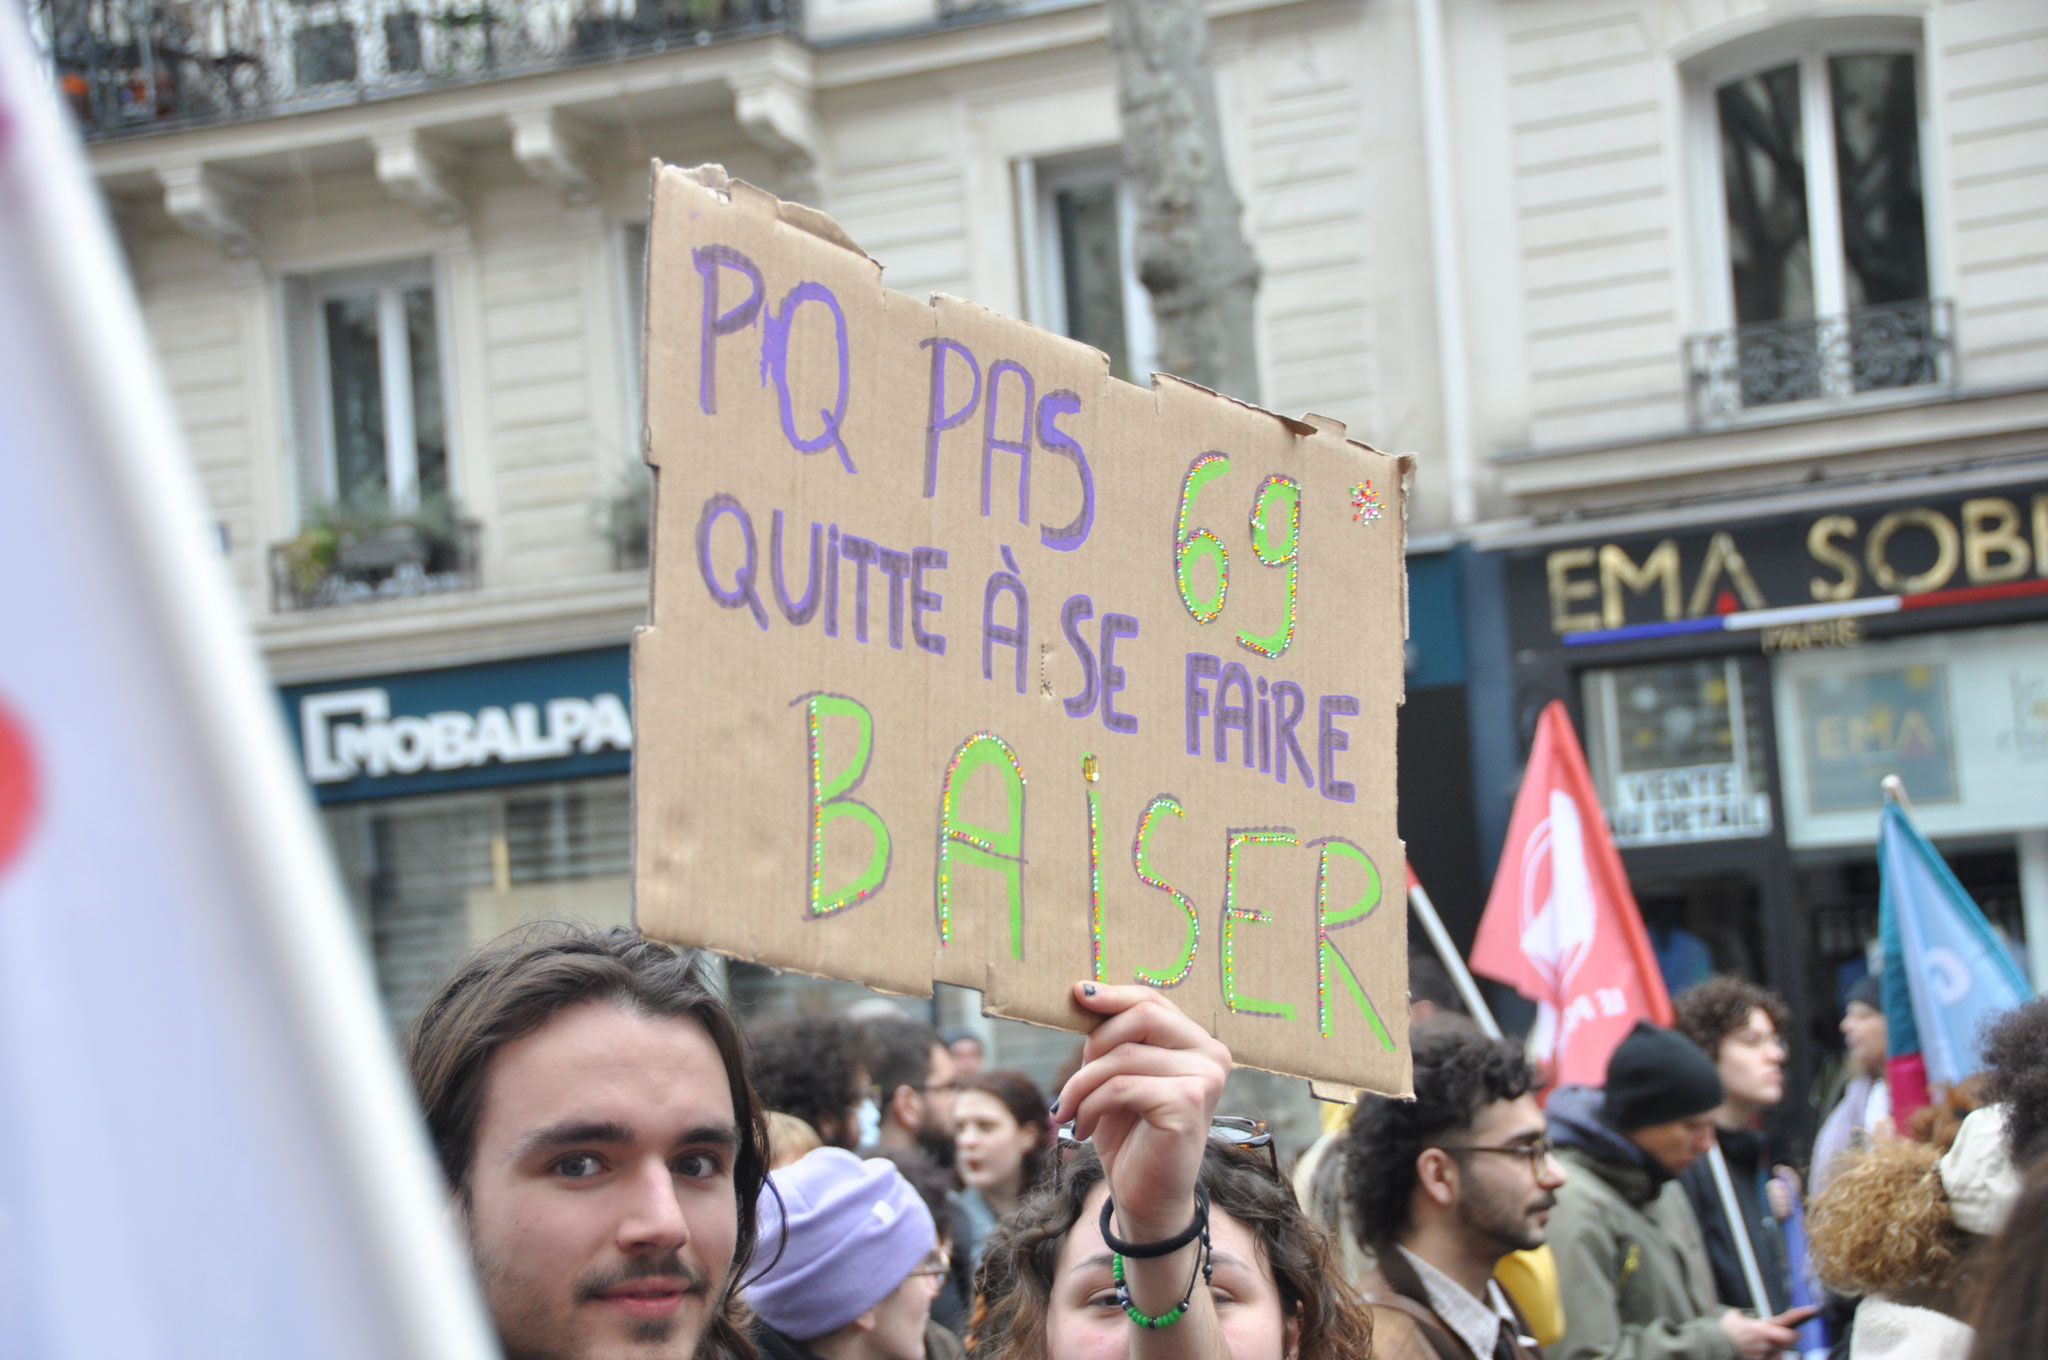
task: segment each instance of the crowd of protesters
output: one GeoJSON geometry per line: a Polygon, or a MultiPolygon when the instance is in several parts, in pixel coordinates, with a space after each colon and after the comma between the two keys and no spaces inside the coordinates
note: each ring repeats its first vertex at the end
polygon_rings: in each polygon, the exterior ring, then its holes
{"type": "Polygon", "coordinates": [[[1785,1004],[1748,980],[1716,976],[1677,996],[1674,1029],[1639,1024],[1612,1053],[1602,1086],[1544,1089],[1518,1043],[1483,1036],[1427,971],[1410,1019],[1414,1097],[1363,1096],[1289,1169],[1262,1122],[1219,1108],[1231,1055],[1159,990],[1077,982],[1075,1000],[1101,1017],[1051,1098],[1025,1074],[995,1066],[977,1035],[943,1035],[903,1013],[763,1015],[743,1029],[701,961],[630,933],[560,928],[481,950],[426,1006],[408,1036],[410,1069],[491,1314],[509,1360],[704,1357],[708,1360],[1364,1360],[1728,1360],[1790,1354],[1964,1360],[2048,1356],[2048,1000],[2007,1012],[1985,1043],[1985,1071],[1897,1128],[1883,1083],[1884,1017],[1869,989],[1852,992],[1842,1021],[1848,1076],[1803,1168],[1771,1139],[1765,1117],[1785,1099],[1785,1004]]]}

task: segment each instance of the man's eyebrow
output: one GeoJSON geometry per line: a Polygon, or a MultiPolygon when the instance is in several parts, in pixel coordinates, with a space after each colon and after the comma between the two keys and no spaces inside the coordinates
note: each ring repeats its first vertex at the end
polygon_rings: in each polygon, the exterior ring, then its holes
{"type": "Polygon", "coordinates": [[[736,1151],[740,1142],[737,1126],[728,1120],[698,1126],[683,1133],[677,1140],[679,1146],[711,1147],[722,1151],[736,1151]]]}
{"type": "Polygon", "coordinates": [[[539,1151],[578,1145],[599,1144],[619,1145],[633,1142],[633,1132],[624,1124],[614,1121],[598,1121],[570,1119],[529,1132],[520,1139],[515,1149],[515,1159],[523,1159],[539,1151]]]}
{"type": "MultiPolygon", "coordinates": [[[[635,1141],[632,1129],[620,1122],[569,1119],[532,1131],[521,1139],[515,1149],[515,1158],[522,1160],[539,1152],[584,1145],[622,1145],[635,1141]]],[[[676,1139],[676,1146],[706,1147],[730,1153],[737,1150],[740,1141],[737,1127],[731,1121],[720,1121],[689,1128],[676,1139]]]]}

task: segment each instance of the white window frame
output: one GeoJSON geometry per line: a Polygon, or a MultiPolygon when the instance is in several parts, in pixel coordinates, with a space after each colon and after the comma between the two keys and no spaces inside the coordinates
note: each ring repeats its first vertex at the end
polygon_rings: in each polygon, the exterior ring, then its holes
{"type": "Polygon", "coordinates": [[[642,397],[646,356],[647,293],[646,254],[650,242],[649,223],[645,221],[627,221],[619,224],[616,231],[622,338],[624,346],[629,425],[633,432],[636,453],[643,436],[642,419],[644,412],[642,397]]]}
{"type": "Polygon", "coordinates": [[[323,306],[329,299],[372,291],[378,298],[379,377],[383,408],[387,489],[392,507],[405,511],[418,505],[418,456],[410,345],[404,307],[404,292],[424,285],[432,291],[444,419],[449,495],[455,494],[455,461],[449,377],[445,294],[430,260],[416,260],[305,276],[302,315],[295,319],[313,364],[306,377],[317,390],[301,394],[316,415],[317,431],[305,432],[318,441],[322,492],[327,500],[340,497],[338,460],[335,442],[332,378],[323,306]]]}
{"type": "MultiPolygon", "coordinates": [[[[1847,309],[1828,57],[1848,52],[1890,52],[1914,57],[1929,297],[1947,296],[1945,262],[1935,201],[1938,184],[1927,46],[1919,19],[1865,18],[1780,26],[1732,42],[1687,63],[1689,134],[1687,147],[1699,264],[1696,274],[1697,331],[1718,332],[1736,328],[1716,91],[1731,82],[1791,63],[1799,66],[1810,253],[1813,260],[1815,317],[1840,317],[1847,309]]],[[[1922,393],[1922,389],[1909,388],[1866,394],[1858,399],[1922,393]]],[[[1784,407],[1758,408],[1783,414],[1784,407]]]]}
{"type": "Polygon", "coordinates": [[[1115,182],[1117,190],[1119,251],[1122,265],[1126,352],[1133,381],[1145,385],[1157,364],[1157,336],[1149,292],[1138,278],[1135,256],[1136,199],[1115,148],[1013,162],[1019,211],[1027,318],[1044,329],[1067,335],[1063,261],[1054,196],[1064,189],[1115,182]]]}

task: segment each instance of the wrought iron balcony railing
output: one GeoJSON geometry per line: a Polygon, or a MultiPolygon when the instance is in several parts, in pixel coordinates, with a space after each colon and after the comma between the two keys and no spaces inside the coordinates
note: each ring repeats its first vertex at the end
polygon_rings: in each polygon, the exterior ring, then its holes
{"type": "Polygon", "coordinates": [[[66,97],[92,140],[158,129],[246,119],[332,104],[350,103],[553,67],[606,60],[796,27],[799,0],[28,0],[35,33],[66,97]]]}
{"type": "Polygon", "coordinates": [[[454,523],[452,536],[441,536],[409,523],[395,523],[372,531],[331,534],[309,531],[292,540],[270,545],[272,612],[280,613],[477,589],[480,522],[463,518],[454,523]]]}
{"type": "Polygon", "coordinates": [[[1689,369],[1692,420],[1698,426],[1721,425],[1761,408],[1811,403],[1840,403],[1903,389],[1953,386],[1952,303],[1946,299],[1924,299],[1855,309],[1843,315],[1765,322],[1687,338],[1684,346],[1689,369]]]}

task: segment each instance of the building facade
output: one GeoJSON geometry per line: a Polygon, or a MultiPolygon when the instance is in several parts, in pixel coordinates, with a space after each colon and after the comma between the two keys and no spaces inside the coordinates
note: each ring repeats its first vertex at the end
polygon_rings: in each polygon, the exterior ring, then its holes
{"type": "Polygon", "coordinates": [[[1468,7],[1452,30],[1452,82],[1485,69],[1457,97],[1468,204],[1464,247],[1469,293],[1491,298],[1494,323],[1475,330],[1474,420],[1495,498],[1468,539],[1504,599],[1505,625],[1474,669],[1498,678],[1485,711],[1514,716],[1481,750],[1522,751],[1542,705],[1562,698],[1572,709],[1634,886],[1674,984],[1715,968],[1745,971],[1782,991],[1799,1014],[1798,1074],[1831,1042],[1841,999],[1876,933],[1875,831],[1884,775],[1899,774],[1918,818],[2039,980],[2048,977],[2048,769],[2040,739],[2048,707],[2048,256],[2043,256],[2048,57],[2038,13],[2025,5],[1969,0],[1931,5],[1539,4],[1468,7]]]}
{"type": "MultiPolygon", "coordinates": [[[[1227,162],[1262,269],[1258,329],[1262,404],[1335,417],[1373,445],[1421,455],[1409,518],[1413,619],[1400,780],[1410,857],[1461,938],[1475,925],[1535,714],[1552,697],[1572,705],[1651,915],[1794,996],[1813,1035],[1831,1022],[1832,977],[1868,934],[1874,770],[1897,759],[1924,818],[2024,947],[2048,949],[2048,810],[2027,797],[2048,679],[2048,277],[2048,37],[2030,0],[1221,0],[1210,27],[1227,162]],[[2003,692],[2012,736],[1988,715],[2003,692]]],[[[1149,372],[1150,309],[1131,267],[1132,190],[1119,173],[1116,93],[1101,4],[790,0],[189,0],[134,28],[67,0],[33,6],[116,217],[236,574],[297,733],[398,1018],[465,943],[543,906],[624,915],[628,832],[619,657],[646,604],[645,479],[637,461],[647,162],[707,162],[830,212],[905,293],[953,293],[1089,341],[1125,376],[1149,372]]]]}

